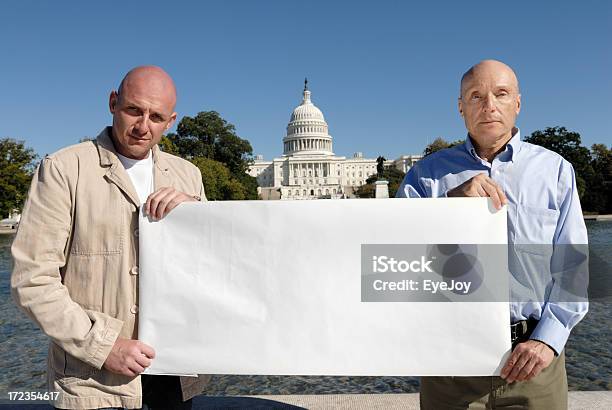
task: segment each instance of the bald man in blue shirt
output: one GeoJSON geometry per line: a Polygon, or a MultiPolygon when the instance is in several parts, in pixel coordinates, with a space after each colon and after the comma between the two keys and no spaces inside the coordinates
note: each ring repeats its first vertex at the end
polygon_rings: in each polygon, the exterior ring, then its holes
{"type": "Polygon", "coordinates": [[[588,281],[586,244],[587,233],[582,214],[572,165],[556,153],[520,140],[520,131],[514,125],[521,108],[521,99],[517,77],[512,69],[499,61],[485,60],[470,68],[462,78],[458,106],[469,134],[464,144],[429,155],[419,162],[408,172],[397,193],[397,197],[413,198],[432,197],[490,197],[496,208],[508,206],[508,229],[510,284],[510,321],[513,350],[499,377],[422,377],[421,382],[421,409],[465,409],[473,402],[487,402],[487,408],[567,409],[567,381],[563,350],[571,330],[587,313],[586,286],[588,281]],[[563,289],[563,283],[572,283],[573,290],[563,289]],[[565,293],[574,297],[560,297],[565,293]]]}

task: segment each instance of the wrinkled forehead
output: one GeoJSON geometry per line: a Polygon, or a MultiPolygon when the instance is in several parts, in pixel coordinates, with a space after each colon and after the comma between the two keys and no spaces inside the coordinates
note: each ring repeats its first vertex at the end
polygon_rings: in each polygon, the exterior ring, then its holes
{"type": "Polygon", "coordinates": [[[176,101],[176,96],[174,90],[162,82],[156,81],[145,82],[131,81],[127,81],[122,84],[119,95],[124,104],[131,104],[136,105],[142,108],[155,108],[155,110],[167,113],[171,113],[174,109],[176,101]]]}
{"type": "Polygon", "coordinates": [[[501,88],[517,92],[519,91],[518,81],[513,71],[508,68],[502,67],[487,67],[483,68],[475,67],[466,73],[463,77],[461,83],[461,96],[472,90],[492,91],[501,88]]]}

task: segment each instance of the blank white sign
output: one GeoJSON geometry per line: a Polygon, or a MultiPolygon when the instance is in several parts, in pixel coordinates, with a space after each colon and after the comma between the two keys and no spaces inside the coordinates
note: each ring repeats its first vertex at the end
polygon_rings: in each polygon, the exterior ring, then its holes
{"type": "MultiPolygon", "coordinates": [[[[331,200],[303,201],[232,201],[182,204],[161,221],[151,222],[143,218],[140,223],[140,288],[139,339],[155,348],[156,356],[147,374],[363,375],[498,375],[510,350],[508,302],[361,302],[361,244],[505,244],[507,240],[506,210],[495,211],[485,198],[446,198],[439,199],[331,200]]],[[[507,272],[507,259],[498,262],[507,272]]],[[[507,282],[497,281],[498,285],[507,287],[507,282]]]]}

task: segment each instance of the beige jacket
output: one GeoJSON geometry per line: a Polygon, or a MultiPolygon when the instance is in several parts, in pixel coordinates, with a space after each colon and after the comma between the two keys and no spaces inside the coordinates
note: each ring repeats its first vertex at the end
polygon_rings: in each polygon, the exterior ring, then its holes
{"type": "MultiPolygon", "coordinates": [[[[93,141],[86,142],[66,148],[46,157],[41,163],[34,177],[23,212],[19,229],[12,246],[14,269],[11,280],[12,292],[15,301],[40,327],[50,338],[48,361],[48,390],[60,392],[55,406],[61,408],[86,408],[109,407],[140,408],[142,399],[140,377],[132,378],[111,373],[102,367],[117,337],[137,339],[138,303],[138,220],[139,199],[128,175],[116,155],[109,126],[93,141]]],[[[189,162],[160,151],[156,145],[153,149],[155,189],[171,186],[190,195],[205,198],[200,171],[189,162]]],[[[209,377],[181,378],[184,400],[199,394],[209,377]]]]}

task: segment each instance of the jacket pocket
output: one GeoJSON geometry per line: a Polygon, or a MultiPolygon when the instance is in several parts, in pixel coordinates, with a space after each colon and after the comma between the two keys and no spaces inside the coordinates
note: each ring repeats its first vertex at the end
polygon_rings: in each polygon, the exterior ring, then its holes
{"type": "Polygon", "coordinates": [[[126,213],[131,213],[128,209],[129,205],[126,200],[122,198],[116,187],[100,186],[99,189],[108,191],[103,195],[91,193],[89,197],[84,197],[78,205],[73,217],[72,238],[70,253],[77,255],[104,255],[121,253],[123,247],[126,218],[126,213]]]}

